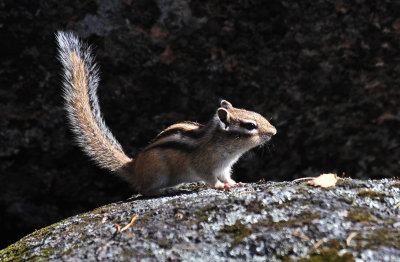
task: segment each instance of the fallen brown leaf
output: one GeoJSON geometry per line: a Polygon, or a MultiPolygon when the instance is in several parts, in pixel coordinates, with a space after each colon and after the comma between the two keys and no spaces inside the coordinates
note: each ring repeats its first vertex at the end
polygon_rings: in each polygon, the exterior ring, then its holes
{"type": "Polygon", "coordinates": [[[293,180],[293,182],[304,181],[302,180],[307,180],[310,185],[322,187],[328,187],[335,186],[339,178],[337,178],[337,174],[329,173],[327,174],[321,174],[320,176],[316,177],[308,177],[300,178],[293,180]]]}
{"type": "Polygon", "coordinates": [[[337,175],[338,174],[329,173],[327,174],[321,174],[320,176],[313,178],[307,182],[310,183],[308,184],[315,186],[323,187],[323,188],[335,186],[338,180],[337,175]]]}
{"type": "Polygon", "coordinates": [[[175,214],[176,215],[174,216],[180,220],[182,220],[184,216],[181,212],[179,212],[175,214]]]}

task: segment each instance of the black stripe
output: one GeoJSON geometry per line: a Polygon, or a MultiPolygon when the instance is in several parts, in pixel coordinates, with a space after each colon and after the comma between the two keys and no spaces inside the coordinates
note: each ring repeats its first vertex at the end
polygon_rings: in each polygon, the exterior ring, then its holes
{"type": "Polygon", "coordinates": [[[168,142],[151,144],[142,151],[147,151],[153,149],[159,148],[164,149],[172,149],[189,153],[195,150],[196,148],[196,146],[187,144],[182,141],[166,141],[168,142]]]}
{"type": "Polygon", "coordinates": [[[162,138],[176,134],[180,133],[182,136],[183,137],[187,137],[195,139],[202,137],[206,132],[206,128],[203,127],[205,126],[195,123],[186,123],[188,124],[192,124],[197,126],[200,128],[190,130],[186,130],[183,128],[181,128],[177,127],[166,131],[160,134],[155,138],[154,142],[162,138]]]}
{"type": "Polygon", "coordinates": [[[183,129],[179,128],[174,128],[172,129],[167,130],[169,131],[165,131],[158,135],[157,136],[154,141],[154,142],[162,138],[164,138],[168,136],[176,134],[181,133],[183,129]]]}
{"type": "Polygon", "coordinates": [[[182,134],[183,136],[187,136],[191,138],[196,139],[202,137],[207,131],[207,129],[203,127],[199,127],[198,129],[184,131],[182,134]]]}
{"type": "Polygon", "coordinates": [[[180,140],[176,140],[163,142],[159,142],[159,140],[169,136],[172,136],[176,134],[180,134],[180,137],[185,138],[190,138],[195,140],[199,139],[204,136],[214,123],[211,121],[205,126],[197,123],[191,122],[184,122],[184,124],[190,124],[198,126],[199,128],[191,130],[186,130],[182,128],[174,128],[164,132],[158,135],[151,144],[144,149],[144,151],[150,150],[155,148],[174,149],[180,151],[186,152],[188,153],[194,151],[197,147],[196,143],[192,144],[188,144],[187,141],[180,140]]]}

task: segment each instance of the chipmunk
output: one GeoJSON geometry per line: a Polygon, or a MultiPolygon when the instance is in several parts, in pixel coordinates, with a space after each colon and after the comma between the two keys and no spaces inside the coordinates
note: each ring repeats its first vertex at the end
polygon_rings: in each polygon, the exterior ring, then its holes
{"type": "Polygon", "coordinates": [[[87,155],[95,161],[99,166],[115,173],[127,181],[140,193],[147,195],[158,194],[164,189],[186,182],[204,181],[210,186],[221,189],[232,187],[238,185],[231,177],[231,170],[233,165],[244,153],[253,148],[264,144],[277,132],[275,127],[259,114],[251,111],[235,108],[227,100],[222,100],[215,114],[207,124],[203,125],[193,122],[185,122],[174,124],[157,135],[153,142],[146,147],[136,158],[130,158],[124,152],[121,146],[106,125],[101,115],[97,94],[99,79],[98,68],[92,56],[91,47],[80,41],[73,33],[58,32],[56,36],[59,48],[59,58],[63,66],[63,90],[68,118],[79,145],[87,155]]]}

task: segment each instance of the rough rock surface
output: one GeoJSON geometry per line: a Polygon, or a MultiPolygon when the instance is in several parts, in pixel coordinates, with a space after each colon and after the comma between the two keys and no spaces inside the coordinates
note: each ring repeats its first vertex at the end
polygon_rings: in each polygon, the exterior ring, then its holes
{"type": "Polygon", "coordinates": [[[55,32],[60,29],[73,31],[94,46],[101,72],[100,102],[107,123],[128,154],[135,155],[160,131],[172,123],[184,120],[206,122],[214,112],[221,97],[227,99],[236,106],[260,112],[276,125],[278,132],[269,146],[246,155],[235,167],[235,175],[242,181],[272,180],[279,181],[333,171],[355,178],[388,178],[399,175],[400,143],[400,51],[400,5],[398,1],[382,1],[304,0],[298,1],[270,0],[195,1],[185,0],[0,0],[0,247],[4,247],[31,232],[62,219],[129,196],[132,192],[128,185],[94,166],[73,144],[63,112],[60,85],[60,65],[56,59],[55,32]]]}
{"type": "Polygon", "coordinates": [[[18,261],[22,259],[40,259],[54,261],[170,261],[228,261],[238,259],[253,261],[400,261],[400,180],[365,180],[343,179],[334,187],[324,189],[311,186],[306,183],[288,182],[277,183],[260,181],[256,184],[250,184],[228,191],[207,189],[195,184],[181,186],[181,194],[156,198],[147,198],[139,197],[101,207],[89,212],[69,218],[43,229],[36,231],[0,252],[1,261],[18,261]],[[126,231],[118,232],[116,223],[122,226],[127,225],[134,215],[138,215],[137,219],[126,231]]]}

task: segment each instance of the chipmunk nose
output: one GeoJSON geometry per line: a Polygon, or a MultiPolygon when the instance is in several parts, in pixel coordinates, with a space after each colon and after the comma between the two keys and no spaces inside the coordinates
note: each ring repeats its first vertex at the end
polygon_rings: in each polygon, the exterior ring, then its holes
{"type": "Polygon", "coordinates": [[[266,129],[266,133],[267,135],[272,136],[276,134],[277,132],[276,128],[274,127],[270,127],[266,129]]]}

